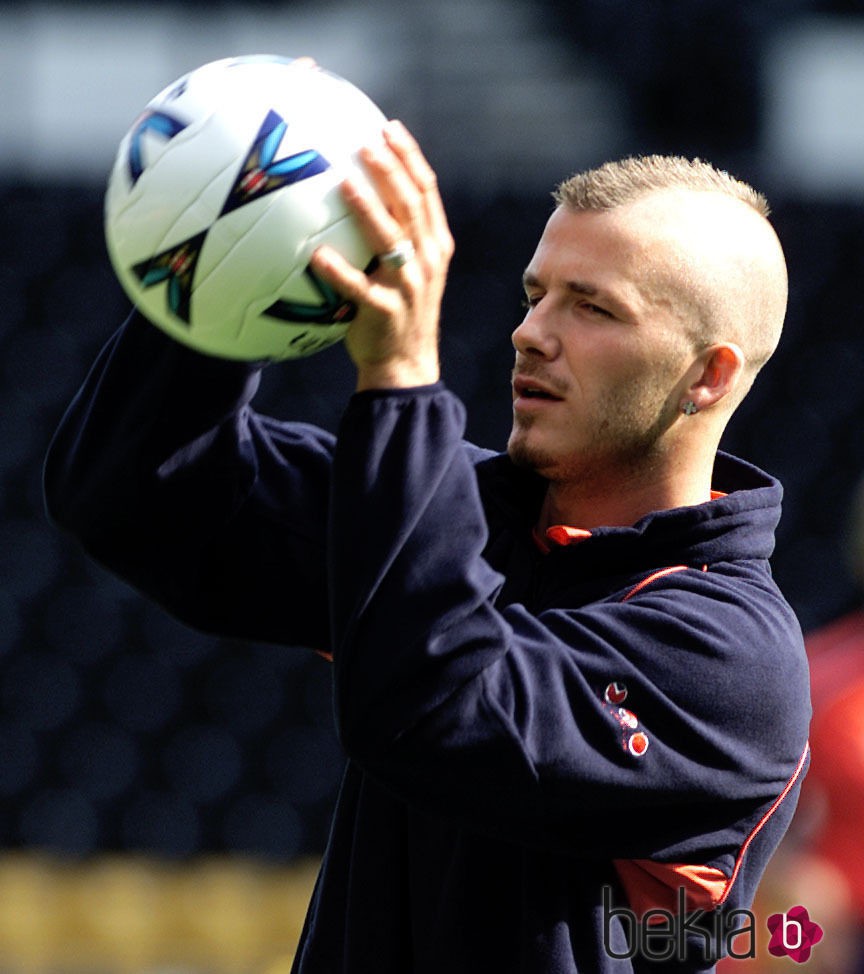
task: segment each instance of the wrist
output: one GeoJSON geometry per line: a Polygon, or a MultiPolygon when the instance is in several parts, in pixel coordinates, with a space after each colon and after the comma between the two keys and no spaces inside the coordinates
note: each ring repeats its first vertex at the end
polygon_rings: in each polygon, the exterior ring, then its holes
{"type": "Polygon", "coordinates": [[[432,385],[440,380],[440,366],[437,358],[422,361],[404,360],[388,360],[380,362],[358,364],[356,390],[358,392],[376,389],[386,389],[409,388],[432,385]]]}

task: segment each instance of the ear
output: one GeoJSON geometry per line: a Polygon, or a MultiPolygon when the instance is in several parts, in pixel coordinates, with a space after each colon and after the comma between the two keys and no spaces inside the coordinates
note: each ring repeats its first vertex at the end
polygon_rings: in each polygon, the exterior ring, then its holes
{"type": "Polygon", "coordinates": [[[687,403],[692,403],[694,407],[686,411],[692,412],[702,411],[731,396],[729,400],[730,404],[737,401],[733,394],[742,382],[745,366],[745,357],[740,347],[733,343],[723,343],[710,346],[702,352],[694,364],[691,375],[695,375],[682,397],[682,410],[687,403]]]}

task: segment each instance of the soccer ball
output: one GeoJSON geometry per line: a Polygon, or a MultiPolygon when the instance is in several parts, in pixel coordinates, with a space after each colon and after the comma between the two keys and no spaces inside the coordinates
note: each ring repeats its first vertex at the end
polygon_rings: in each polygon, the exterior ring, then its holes
{"type": "Polygon", "coordinates": [[[358,87],[308,61],[260,55],[224,59],[201,66],[164,89],[150,102],[121,141],[108,184],[105,199],[105,232],[110,261],[127,295],[148,319],[179,341],[202,352],[235,360],[274,361],[310,355],[342,339],[356,310],[309,269],[310,255],[325,242],[357,267],[368,271],[375,259],[341,196],[339,185],[347,175],[362,182],[366,179],[356,154],[362,146],[380,143],[385,115],[358,87]]]}

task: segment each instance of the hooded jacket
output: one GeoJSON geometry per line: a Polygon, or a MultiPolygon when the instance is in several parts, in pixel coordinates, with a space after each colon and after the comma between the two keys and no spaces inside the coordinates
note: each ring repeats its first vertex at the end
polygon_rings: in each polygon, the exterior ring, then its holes
{"type": "Polygon", "coordinates": [[[328,845],[296,958],[296,974],[477,974],[598,974],[643,970],[708,971],[725,950],[742,956],[768,934],[746,912],[764,867],[790,821],[807,761],[808,685],[801,630],[769,572],[782,488],[766,474],[730,456],[718,455],[712,501],[649,514],[631,527],[556,526],[540,539],[533,532],[546,484],[501,456],[464,443],[464,407],[443,385],[353,395],[336,437],[310,426],[267,419],[251,409],[257,370],[194,355],[135,317],[107,345],[61,424],[45,465],[48,511],[103,563],[192,625],[223,634],[315,648],[333,658],[335,723],[348,760],[328,845]]]}

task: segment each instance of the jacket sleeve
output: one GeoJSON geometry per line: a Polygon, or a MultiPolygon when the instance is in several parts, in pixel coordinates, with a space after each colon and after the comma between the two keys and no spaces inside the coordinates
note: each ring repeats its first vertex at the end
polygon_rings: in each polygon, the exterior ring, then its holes
{"type": "Polygon", "coordinates": [[[720,575],[709,583],[700,571],[677,572],[633,597],[532,615],[522,605],[495,606],[503,579],[483,559],[486,527],[473,468],[461,441],[462,407],[440,386],[411,391],[355,395],[340,431],[335,458],[330,543],[338,730],[349,756],[412,804],[487,833],[572,854],[626,857],[671,856],[690,863],[742,843],[742,830],[753,826],[793,775],[806,739],[805,715],[794,712],[807,678],[793,650],[785,672],[777,674],[777,647],[787,645],[793,629],[785,602],[766,593],[755,613],[720,575]],[[625,709],[603,693],[612,683],[628,687],[625,709]]]}
{"type": "Polygon", "coordinates": [[[329,649],[326,595],[325,540],[332,448],[331,435],[304,424],[282,424],[257,415],[249,405],[260,381],[258,368],[198,355],[163,335],[136,314],[107,343],[61,422],[48,451],[43,474],[48,516],[79,539],[87,551],[98,561],[193,627],[227,636],[329,649]]]}

